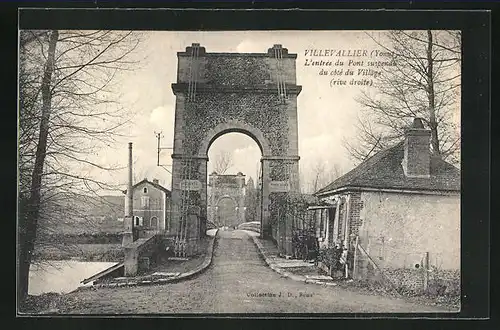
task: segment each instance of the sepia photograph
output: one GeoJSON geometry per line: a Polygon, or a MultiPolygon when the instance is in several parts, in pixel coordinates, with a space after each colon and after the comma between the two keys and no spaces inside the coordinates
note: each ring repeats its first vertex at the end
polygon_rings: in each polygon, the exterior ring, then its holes
{"type": "Polygon", "coordinates": [[[19,29],[18,57],[18,147],[17,302],[20,315],[127,315],[307,313],[456,313],[461,311],[461,129],[462,36],[460,30],[306,30],[184,31],[19,29]]]}

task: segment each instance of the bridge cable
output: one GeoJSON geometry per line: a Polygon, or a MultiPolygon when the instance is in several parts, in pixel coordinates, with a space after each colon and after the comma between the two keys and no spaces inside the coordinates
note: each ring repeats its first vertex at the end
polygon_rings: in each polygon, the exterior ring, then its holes
{"type": "Polygon", "coordinates": [[[280,80],[282,84],[283,100],[283,102],[285,102],[287,98],[286,87],[285,81],[283,73],[283,49],[280,45],[279,50],[280,67],[280,71],[279,69],[281,79],[280,80]]]}
{"type": "Polygon", "coordinates": [[[274,49],[274,56],[276,60],[276,76],[277,86],[278,98],[281,102],[281,88],[279,72],[279,63],[278,50],[276,46],[274,49]]]}
{"type": "Polygon", "coordinates": [[[188,98],[187,96],[188,103],[191,99],[192,95],[192,86],[193,68],[193,64],[194,50],[192,45],[191,50],[191,51],[189,63],[189,68],[188,87],[188,98]]]}
{"type": "MultiPolygon", "coordinates": [[[[187,240],[187,233],[189,216],[190,198],[190,190],[186,189],[185,192],[184,215],[183,230],[181,243],[182,245],[182,256],[184,257],[186,256],[187,240]]],[[[188,186],[188,187],[185,188],[190,188],[189,187],[189,183],[191,179],[191,167],[192,163],[190,158],[188,159],[187,160],[187,177],[186,182],[187,180],[188,186]]]]}
{"type": "MultiPolygon", "coordinates": [[[[184,237],[184,229],[186,221],[186,217],[187,199],[188,199],[186,187],[185,186],[180,188],[184,189],[182,191],[182,203],[180,228],[179,250],[179,254],[182,258],[184,255],[185,250],[184,237]]],[[[189,165],[187,160],[183,160],[184,166],[184,172],[183,179],[186,183],[187,178],[187,174],[189,165]]]]}
{"type": "MultiPolygon", "coordinates": [[[[183,256],[182,255],[182,235],[185,210],[184,212],[185,206],[185,202],[186,198],[185,195],[185,191],[182,186],[183,185],[180,185],[181,191],[181,203],[179,215],[179,225],[177,229],[177,233],[175,241],[175,253],[177,257],[183,256]]],[[[183,179],[185,179],[187,170],[186,167],[185,162],[183,159],[181,162],[182,166],[181,184],[183,179]]]]}
{"type": "Polygon", "coordinates": [[[199,44],[196,44],[194,49],[193,68],[194,66],[193,79],[193,96],[192,98],[194,102],[196,99],[196,91],[198,75],[198,71],[199,61],[198,62],[199,54],[199,44]]]}
{"type": "Polygon", "coordinates": [[[184,196],[185,192],[182,185],[182,181],[183,181],[185,177],[186,169],[184,160],[181,161],[182,167],[182,172],[180,186],[181,191],[181,195],[179,215],[179,224],[177,232],[176,243],[176,255],[177,257],[181,256],[181,244],[182,230],[184,218],[184,208],[185,198],[184,196]]]}
{"type": "Polygon", "coordinates": [[[277,45],[275,49],[274,48],[274,53],[276,61],[276,73],[278,89],[278,95],[280,102],[285,103],[287,98],[286,93],[286,85],[283,76],[283,65],[282,67],[283,51],[281,45],[277,45]]]}
{"type": "MultiPolygon", "coordinates": [[[[177,256],[185,257],[186,253],[187,218],[188,208],[189,190],[180,188],[182,189],[181,196],[181,205],[179,226],[175,244],[177,256]]],[[[196,83],[196,63],[195,61],[199,52],[198,44],[192,44],[189,65],[188,95],[188,102],[195,101],[196,83]]],[[[182,178],[185,180],[190,180],[190,159],[182,161],[184,165],[182,178]]]]}

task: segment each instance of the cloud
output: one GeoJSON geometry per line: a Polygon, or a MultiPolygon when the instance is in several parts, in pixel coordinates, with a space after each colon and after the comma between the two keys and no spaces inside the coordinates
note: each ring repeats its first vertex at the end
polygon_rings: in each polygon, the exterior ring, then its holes
{"type": "Polygon", "coordinates": [[[162,127],[166,125],[170,126],[170,124],[173,124],[173,120],[172,111],[168,109],[164,106],[160,106],[152,110],[149,120],[151,124],[162,126],[162,127]]]}
{"type": "Polygon", "coordinates": [[[163,106],[159,106],[152,110],[149,117],[149,123],[154,130],[162,132],[164,137],[164,141],[170,141],[167,143],[172,143],[173,138],[174,124],[174,107],[163,106]]]}
{"type": "Polygon", "coordinates": [[[267,51],[262,49],[262,45],[257,43],[250,40],[244,40],[237,46],[236,51],[240,53],[254,53],[258,52],[261,53],[267,51]]]}
{"type": "Polygon", "coordinates": [[[259,166],[261,157],[261,153],[259,147],[255,145],[252,145],[245,148],[240,149],[236,149],[233,154],[234,160],[233,168],[236,172],[240,171],[247,176],[252,176],[255,180],[259,166]]]}

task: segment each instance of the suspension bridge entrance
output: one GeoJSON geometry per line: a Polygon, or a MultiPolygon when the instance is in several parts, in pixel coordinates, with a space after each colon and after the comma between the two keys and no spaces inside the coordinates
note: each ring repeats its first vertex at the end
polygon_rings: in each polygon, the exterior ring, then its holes
{"type": "Polygon", "coordinates": [[[172,186],[171,232],[167,234],[174,243],[174,251],[177,256],[188,256],[196,254],[200,238],[205,235],[207,216],[207,174],[208,150],[213,141],[224,134],[232,132],[243,133],[254,139],[259,146],[262,154],[261,163],[262,174],[261,197],[261,238],[271,237],[278,241],[282,250],[291,255],[291,224],[287,221],[279,221],[279,202],[284,194],[299,191],[299,174],[297,99],[302,87],[296,84],[296,54],[291,54],[280,45],[275,45],[265,53],[209,53],[199,44],[194,43],[182,52],[177,52],[178,62],[177,82],[171,85],[176,98],[174,138],[172,160],[172,186]]]}

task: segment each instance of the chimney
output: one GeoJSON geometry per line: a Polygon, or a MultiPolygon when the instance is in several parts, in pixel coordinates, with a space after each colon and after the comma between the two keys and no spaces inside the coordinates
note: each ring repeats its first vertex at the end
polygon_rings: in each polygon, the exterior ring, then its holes
{"type": "Polygon", "coordinates": [[[134,241],[134,236],[133,205],[133,179],[132,166],[133,162],[132,157],[132,144],[133,143],[129,142],[128,147],[129,152],[128,159],[128,181],[126,195],[125,211],[124,226],[125,224],[124,232],[122,238],[122,246],[125,246],[129,244],[134,241]]]}
{"type": "Polygon", "coordinates": [[[159,184],[159,180],[157,179],[153,179],[153,183],[158,185],[159,184]]]}
{"type": "Polygon", "coordinates": [[[127,208],[125,216],[131,217],[133,212],[132,213],[133,207],[133,173],[132,166],[133,168],[132,146],[132,142],[129,142],[128,147],[129,151],[128,168],[128,175],[127,196],[127,208]]]}
{"type": "Polygon", "coordinates": [[[426,178],[430,177],[430,137],[431,133],[429,129],[425,129],[421,118],[415,118],[411,127],[407,129],[404,146],[404,156],[402,164],[405,175],[412,178],[426,178]]]}

